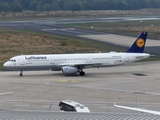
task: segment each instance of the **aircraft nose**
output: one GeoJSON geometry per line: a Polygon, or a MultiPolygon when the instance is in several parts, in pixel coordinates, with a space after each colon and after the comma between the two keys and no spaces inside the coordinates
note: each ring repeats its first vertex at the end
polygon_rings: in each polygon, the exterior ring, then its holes
{"type": "Polygon", "coordinates": [[[7,68],[8,67],[9,67],[8,63],[6,61],[3,65],[3,67],[7,68]]]}

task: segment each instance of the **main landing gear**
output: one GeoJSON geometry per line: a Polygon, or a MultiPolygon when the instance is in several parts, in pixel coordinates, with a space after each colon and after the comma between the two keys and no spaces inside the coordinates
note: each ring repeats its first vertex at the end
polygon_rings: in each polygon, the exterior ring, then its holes
{"type": "Polygon", "coordinates": [[[23,71],[21,71],[19,75],[21,78],[23,75],[23,71]]]}
{"type": "Polygon", "coordinates": [[[80,71],[79,74],[80,76],[84,76],[85,74],[85,72],[84,71],[80,71]]]}

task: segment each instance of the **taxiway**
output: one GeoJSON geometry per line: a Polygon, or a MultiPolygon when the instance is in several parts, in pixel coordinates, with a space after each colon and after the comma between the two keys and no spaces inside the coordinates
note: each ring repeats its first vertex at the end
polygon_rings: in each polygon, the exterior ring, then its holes
{"type": "Polygon", "coordinates": [[[136,112],[113,107],[114,103],[122,105],[141,107],[152,110],[159,110],[160,106],[159,99],[160,101],[160,91],[159,87],[160,83],[160,74],[159,76],[160,68],[160,60],[155,62],[139,62],[128,65],[115,67],[86,69],[86,76],[64,76],[61,72],[45,71],[25,71],[23,77],[19,77],[19,72],[14,71],[6,72],[0,72],[1,79],[0,80],[0,89],[1,93],[10,92],[12,94],[2,95],[0,100],[1,110],[48,110],[53,97],[54,99],[53,104],[51,108],[52,111],[59,111],[58,103],[62,100],[70,99],[76,101],[85,105],[90,108],[91,112],[120,112],[125,113],[136,112]]]}

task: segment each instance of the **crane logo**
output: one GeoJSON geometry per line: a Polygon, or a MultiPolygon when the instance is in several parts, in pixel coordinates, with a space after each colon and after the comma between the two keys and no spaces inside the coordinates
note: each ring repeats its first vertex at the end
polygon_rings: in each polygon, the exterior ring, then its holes
{"type": "Polygon", "coordinates": [[[143,47],[145,43],[144,40],[145,39],[140,38],[136,41],[136,45],[140,48],[143,47]]]}

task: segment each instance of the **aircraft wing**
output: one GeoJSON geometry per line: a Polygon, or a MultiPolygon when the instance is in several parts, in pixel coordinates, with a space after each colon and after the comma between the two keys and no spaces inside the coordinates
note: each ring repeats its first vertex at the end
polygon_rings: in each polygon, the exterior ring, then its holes
{"type": "MultiPolygon", "coordinates": [[[[93,63],[95,64],[91,63],[67,63],[65,64],[61,64],[61,66],[68,66],[79,67],[83,67],[84,68],[88,66],[96,67],[97,66],[104,65],[101,63],[93,63]]],[[[105,63],[108,65],[113,65],[113,63],[105,63]]]]}
{"type": "Polygon", "coordinates": [[[158,111],[147,110],[145,109],[137,108],[124,106],[114,104],[115,107],[126,109],[131,110],[137,111],[141,112],[148,113],[156,115],[160,115],[160,112],[158,111]]]}
{"type": "Polygon", "coordinates": [[[65,66],[82,66],[95,65],[101,65],[103,63],[97,63],[91,64],[87,63],[89,64],[79,63],[71,63],[67,64],[62,64],[65,66]]]}

